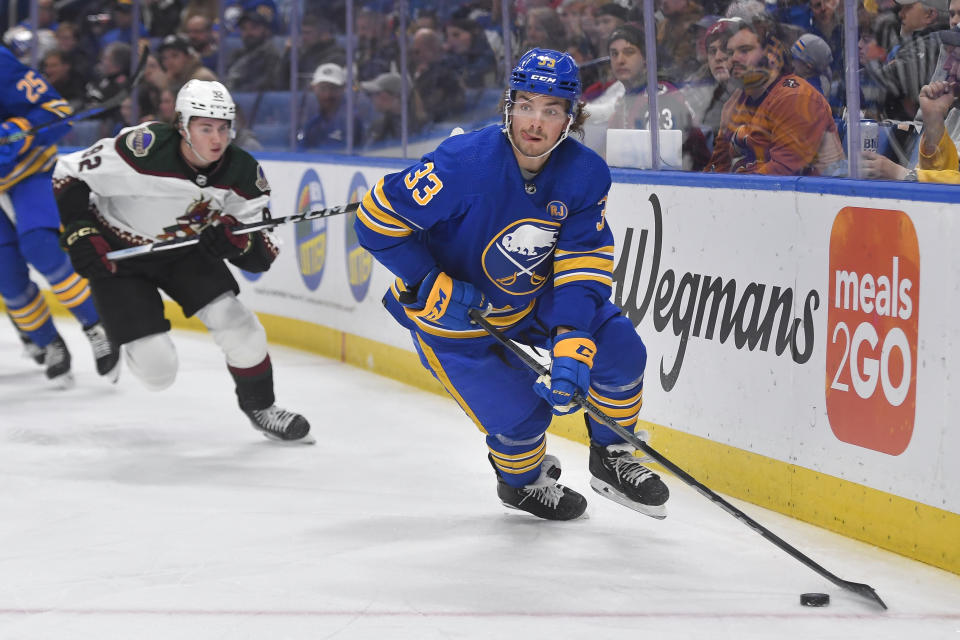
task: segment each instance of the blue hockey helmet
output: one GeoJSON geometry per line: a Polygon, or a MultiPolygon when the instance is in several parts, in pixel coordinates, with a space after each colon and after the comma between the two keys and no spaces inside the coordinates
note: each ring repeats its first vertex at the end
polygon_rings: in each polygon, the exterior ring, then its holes
{"type": "Polygon", "coordinates": [[[569,54],[549,49],[534,48],[523,55],[512,71],[509,86],[511,92],[522,91],[556,96],[569,101],[569,113],[573,113],[581,93],[581,86],[578,66],[569,54]]]}

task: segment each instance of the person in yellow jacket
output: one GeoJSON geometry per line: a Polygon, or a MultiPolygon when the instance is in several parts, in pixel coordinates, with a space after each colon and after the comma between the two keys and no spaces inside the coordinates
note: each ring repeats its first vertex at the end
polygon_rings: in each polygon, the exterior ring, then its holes
{"type": "Polygon", "coordinates": [[[919,96],[924,126],[920,141],[919,157],[917,167],[911,170],[873,152],[863,152],[861,160],[864,176],[871,178],[953,184],[960,184],[960,164],[956,145],[946,131],[945,120],[956,100],[955,92],[960,88],[960,84],[950,81],[936,81],[922,87],[919,96]]]}

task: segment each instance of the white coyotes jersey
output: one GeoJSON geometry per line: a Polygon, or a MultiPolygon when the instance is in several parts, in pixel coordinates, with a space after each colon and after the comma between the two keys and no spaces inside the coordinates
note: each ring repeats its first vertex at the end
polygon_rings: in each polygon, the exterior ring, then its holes
{"type": "Polygon", "coordinates": [[[260,221],[264,218],[263,210],[269,203],[270,188],[261,166],[251,155],[231,144],[220,162],[199,173],[188,165],[179,154],[180,134],[169,124],[153,122],[125,129],[115,138],[105,138],[84,150],[61,156],[54,171],[54,184],[73,178],[83,181],[91,190],[91,203],[94,215],[119,238],[133,245],[194,235],[218,216],[232,215],[240,222],[260,221]]]}

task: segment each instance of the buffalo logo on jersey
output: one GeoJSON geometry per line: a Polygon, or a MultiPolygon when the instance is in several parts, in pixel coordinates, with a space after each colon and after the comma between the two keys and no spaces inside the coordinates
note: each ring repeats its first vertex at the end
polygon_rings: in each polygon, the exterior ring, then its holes
{"type": "Polygon", "coordinates": [[[156,140],[156,136],[146,127],[142,127],[132,132],[132,135],[127,136],[126,144],[135,157],[141,158],[147,156],[150,149],[156,140]]]}
{"type": "Polygon", "coordinates": [[[498,288],[512,295],[525,295],[537,291],[549,277],[552,267],[551,257],[554,249],[559,231],[559,223],[534,219],[522,219],[511,224],[496,235],[483,252],[482,261],[484,271],[488,277],[498,288]]]}
{"type": "Polygon", "coordinates": [[[218,218],[221,210],[211,207],[212,200],[201,196],[189,205],[185,213],[176,219],[177,224],[165,227],[164,232],[158,236],[158,240],[164,240],[195,235],[207,224],[218,218]]]}

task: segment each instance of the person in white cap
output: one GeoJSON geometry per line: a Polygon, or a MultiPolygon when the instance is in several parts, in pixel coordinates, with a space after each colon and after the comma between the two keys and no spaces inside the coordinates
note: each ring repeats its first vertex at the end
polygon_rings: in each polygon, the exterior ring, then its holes
{"type": "MultiPolygon", "coordinates": [[[[347,114],[345,94],[346,72],[342,66],[332,63],[324,63],[317,67],[312,77],[311,88],[317,102],[318,114],[310,119],[297,134],[298,150],[344,148],[347,141],[347,114]]],[[[353,144],[363,144],[363,130],[361,118],[354,116],[353,144]]]]}

